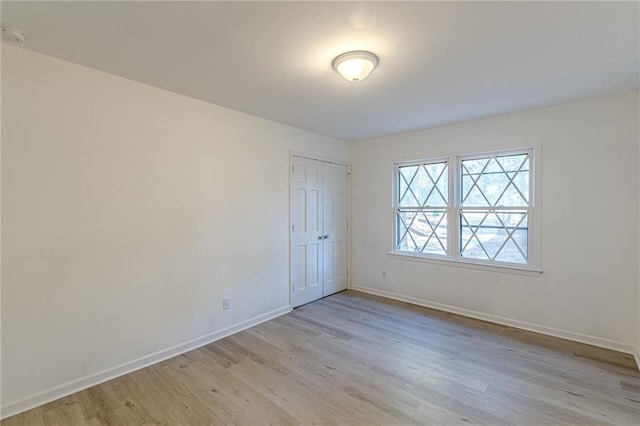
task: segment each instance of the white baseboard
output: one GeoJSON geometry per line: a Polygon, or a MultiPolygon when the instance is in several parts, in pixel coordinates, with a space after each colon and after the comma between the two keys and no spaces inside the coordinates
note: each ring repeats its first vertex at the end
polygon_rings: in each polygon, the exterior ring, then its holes
{"type": "Polygon", "coordinates": [[[434,309],[448,312],[482,320],[538,333],[596,346],[634,355],[638,367],[640,368],[640,362],[637,349],[632,345],[622,342],[568,331],[508,318],[444,304],[423,299],[404,295],[359,285],[352,285],[353,290],[388,298],[434,309]]]}
{"type": "Polygon", "coordinates": [[[84,376],[48,389],[18,401],[8,403],[0,408],[0,419],[4,419],[63,397],[157,363],[200,347],[290,312],[291,306],[285,306],[257,316],[228,327],[156,352],[102,371],[84,376]]]}

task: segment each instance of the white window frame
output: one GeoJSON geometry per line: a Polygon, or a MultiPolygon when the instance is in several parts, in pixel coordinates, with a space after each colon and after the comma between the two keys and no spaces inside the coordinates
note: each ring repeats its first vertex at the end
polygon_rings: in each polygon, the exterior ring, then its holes
{"type": "MultiPolygon", "coordinates": [[[[537,142],[524,147],[492,149],[470,154],[466,153],[443,156],[425,157],[418,159],[397,161],[393,163],[392,171],[393,175],[392,184],[392,245],[389,253],[391,257],[399,259],[502,272],[533,276],[539,276],[542,272],[541,266],[540,245],[541,238],[540,225],[540,182],[541,170],[540,165],[541,143],[537,142]],[[529,183],[531,200],[528,207],[518,208],[503,208],[507,210],[528,210],[527,264],[502,262],[490,260],[463,258],[461,254],[460,240],[461,182],[461,165],[463,160],[519,154],[529,153],[529,183]],[[399,183],[398,169],[404,166],[417,165],[447,162],[449,179],[448,184],[448,204],[446,208],[447,220],[447,255],[439,255],[413,252],[397,251],[398,212],[399,208],[398,191],[399,183]]],[[[489,210],[498,210],[501,208],[489,208],[489,210]]]]}
{"type": "MultiPolygon", "coordinates": [[[[398,189],[399,185],[398,174],[398,168],[405,166],[421,166],[425,164],[446,163],[447,167],[448,189],[447,193],[448,203],[446,207],[434,207],[432,209],[445,210],[447,217],[447,226],[450,227],[449,222],[452,212],[452,205],[453,187],[451,178],[452,166],[450,157],[439,157],[423,160],[398,162],[394,164],[393,193],[393,239],[393,249],[394,253],[398,253],[438,259],[449,259],[452,247],[452,243],[448,230],[447,239],[445,243],[446,247],[446,255],[431,254],[427,254],[411,252],[401,252],[397,251],[397,246],[398,212],[401,210],[411,210],[411,208],[402,208],[398,206],[398,189]]],[[[428,209],[425,206],[420,209],[428,209]]]]}

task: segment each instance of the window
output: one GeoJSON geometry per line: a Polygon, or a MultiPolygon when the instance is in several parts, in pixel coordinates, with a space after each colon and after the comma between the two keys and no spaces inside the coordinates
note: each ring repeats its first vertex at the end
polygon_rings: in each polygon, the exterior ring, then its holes
{"type": "Polygon", "coordinates": [[[534,260],[532,224],[534,220],[534,191],[533,148],[477,155],[452,157],[431,160],[397,163],[394,168],[394,253],[430,258],[532,269],[536,266],[534,260]]]}
{"type": "Polygon", "coordinates": [[[448,180],[448,161],[438,161],[440,162],[421,163],[397,167],[398,191],[398,198],[396,211],[397,251],[415,252],[436,255],[447,255],[447,223],[449,199],[448,180]]]}

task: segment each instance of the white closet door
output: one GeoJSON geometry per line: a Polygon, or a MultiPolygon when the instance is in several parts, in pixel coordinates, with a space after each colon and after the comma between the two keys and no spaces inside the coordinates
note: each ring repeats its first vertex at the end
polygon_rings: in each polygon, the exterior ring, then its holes
{"type": "Polygon", "coordinates": [[[323,254],[323,297],[347,289],[347,183],[347,166],[324,162],[323,173],[323,254]]]}
{"type": "Polygon", "coordinates": [[[347,288],[347,166],[298,157],[293,157],[290,194],[291,246],[290,272],[291,280],[291,303],[294,308],[347,288]]]}
{"type": "Polygon", "coordinates": [[[290,266],[292,299],[293,308],[323,297],[323,264],[322,201],[322,185],[323,163],[318,161],[293,157],[291,187],[291,205],[290,217],[291,223],[291,253],[290,266]]]}

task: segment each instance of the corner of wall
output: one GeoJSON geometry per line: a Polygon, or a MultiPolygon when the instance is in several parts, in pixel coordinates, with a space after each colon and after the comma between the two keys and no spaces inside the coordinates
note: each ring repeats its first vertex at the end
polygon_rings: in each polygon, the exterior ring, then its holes
{"type": "Polygon", "coordinates": [[[636,139],[638,140],[637,149],[637,165],[636,169],[638,174],[638,189],[637,187],[638,195],[638,249],[636,287],[636,311],[637,315],[636,332],[636,347],[634,355],[638,369],[640,370],[640,92],[638,90],[636,99],[637,101],[636,108],[636,139]]]}
{"type": "Polygon", "coordinates": [[[291,312],[291,306],[288,305],[254,317],[225,328],[179,344],[99,372],[87,375],[40,392],[22,400],[3,404],[0,408],[0,419],[4,419],[63,397],[72,394],[143,368],[147,367],[179,355],[199,348],[229,336],[291,312]]]}

